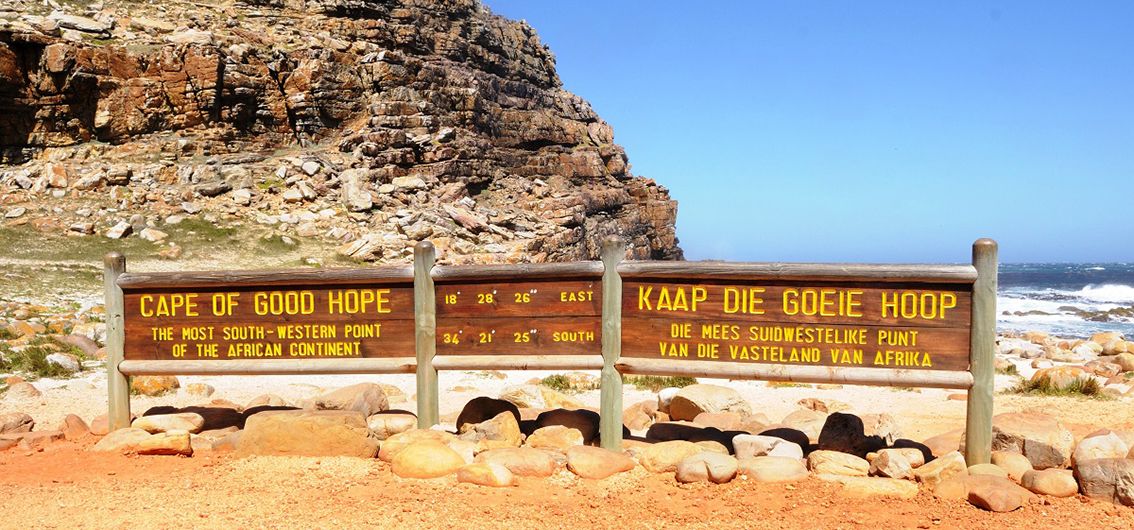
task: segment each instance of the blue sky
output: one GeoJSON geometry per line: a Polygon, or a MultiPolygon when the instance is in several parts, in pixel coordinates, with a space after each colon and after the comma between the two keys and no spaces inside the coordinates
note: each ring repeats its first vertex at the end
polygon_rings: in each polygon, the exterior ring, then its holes
{"type": "Polygon", "coordinates": [[[528,21],[554,53],[565,88],[586,98],[615,130],[616,142],[625,147],[635,174],[658,180],[679,202],[678,233],[688,258],[769,261],[964,262],[974,239],[987,236],[1000,241],[1002,261],[1134,261],[1134,30],[1134,2],[908,2],[904,1],[738,2],[483,0],[499,15],[528,21]]]}

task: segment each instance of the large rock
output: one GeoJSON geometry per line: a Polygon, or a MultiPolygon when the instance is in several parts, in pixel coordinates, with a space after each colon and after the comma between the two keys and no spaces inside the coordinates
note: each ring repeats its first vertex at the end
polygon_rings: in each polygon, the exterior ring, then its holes
{"type": "Polygon", "coordinates": [[[455,451],[443,443],[435,440],[419,440],[407,446],[398,452],[392,459],[391,466],[393,473],[402,478],[417,478],[426,479],[442,477],[455,473],[466,464],[465,460],[455,451]]]}
{"type": "Polygon", "coordinates": [[[923,445],[928,448],[934,457],[939,457],[958,450],[962,445],[964,434],[963,428],[950,431],[934,436],[923,441],[923,445]]]}
{"type": "Polygon", "coordinates": [[[1061,422],[1049,415],[1037,413],[1004,413],[993,417],[993,434],[992,449],[1017,452],[1026,456],[1037,470],[1052,468],[1064,468],[1069,465],[1074,445],[1074,435],[1061,422]]]}
{"type": "Polygon", "coordinates": [[[1085,496],[1127,506],[1134,506],[1134,460],[1126,459],[1097,459],[1077,462],[1074,468],[1074,478],[1078,481],[1080,492],[1085,496]]]}
{"type": "Polygon", "coordinates": [[[1126,458],[1130,450],[1126,443],[1114,431],[1103,435],[1094,436],[1083,439],[1076,447],[1072,455],[1072,465],[1084,461],[1103,458],[1126,458]]]}
{"type": "Polygon", "coordinates": [[[483,486],[496,487],[506,487],[516,485],[516,480],[515,475],[506,467],[500,464],[494,463],[473,463],[461,467],[457,472],[457,480],[461,483],[469,483],[483,486]]]}
{"type": "Polygon", "coordinates": [[[816,476],[822,481],[838,483],[842,485],[842,493],[848,497],[857,498],[866,498],[883,497],[905,499],[911,499],[917,496],[918,490],[916,483],[905,480],[886,478],[823,474],[816,476]]]}
{"type": "Polygon", "coordinates": [[[538,429],[528,436],[524,443],[525,446],[531,447],[537,449],[545,449],[565,453],[573,446],[580,446],[584,444],[584,440],[582,434],[576,429],[560,425],[551,425],[553,426],[543,427],[538,429]]]}
{"type": "Polygon", "coordinates": [[[882,477],[897,479],[913,478],[913,467],[906,455],[898,450],[886,449],[879,452],[875,458],[870,462],[869,474],[882,477]]]}
{"type": "Polygon", "coordinates": [[[555,409],[541,412],[534,421],[536,429],[552,426],[562,426],[578,430],[582,436],[585,444],[593,444],[599,440],[599,432],[600,418],[599,414],[593,411],[584,409],[573,410],[559,409],[555,409]]]}
{"type": "Polygon", "coordinates": [[[672,419],[692,421],[700,414],[706,412],[714,413],[725,412],[733,412],[745,417],[752,414],[751,406],[736,390],[726,387],[708,384],[694,384],[683,388],[675,395],[669,405],[669,414],[672,419]]]}
{"type": "Polygon", "coordinates": [[[34,427],[35,423],[32,417],[24,413],[13,412],[9,413],[0,414],[0,434],[31,432],[34,427]]]}
{"type": "Polygon", "coordinates": [[[738,474],[743,475],[757,482],[793,482],[806,479],[809,473],[802,459],[781,457],[762,456],[753,458],[739,459],[738,474]]]}
{"type": "Polygon", "coordinates": [[[604,479],[614,474],[632,470],[636,465],[633,459],[624,453],[616,452],[601,448],[580,445],[569,448],[566,453],[568,469],[580,477],[590,479],[604,479]]]}
{"type": "Polygon", "coordinates": [[[141,429],[129,428],[124,428],[110,432],[88,450],[98,452],[117,452],[122,453],[135,451],[140,443],[153,435],[141,429]]]}
{"type": "Polygon", "coordinates": [[[466,403],[459,414],[455,424],[458,432],[464,432],[463,427],[467,424],[476,424],[489,420],[506,411],[514,415],[517,425],[521,420],[521,415],[516,405],[506,400],[481,396],[473,399],[466,403]]]}
{"type": "Polygon", "coordinates": [[[468,423],[462,425],[460,439],[477,443],[479,447],[486,449],[521,446],[522,440],[522,434],[518,423],[512,413],[508,411],[503,411],[493,418],[476,424],[468,423]]]}
{"type": "Polygon", "coordinates": [[[879,436],[866,436],[863,420],[856,415],[836,412],[829,415],[826,419],[819,436],[818,443],[818,448],[822,450],[838,451],[864,457],[868,453],[876,451],[886,446],[888,442],[879,436]]]}
{"type": "Polygon", "coordinates": [[[583,407],[580,403],[557,391],[539,385],[527,384],[507,388],[500,394],[500,399],[508,401],[520,408],[529,408],[548,409],[561,408],[574,409],[583,407]]]}
{"type": "Polygon", "coordinates": [[[367,418],[367,426],[378,440],[385,440],[397,434],[416,428],[418,422],[417,418],[414,414],[404,411],[386,411],[372,415],[367,418]]]}
{"type": "Polygon", "coordinates": [[[870,463],[864,459],[850,454],[840,452],[824,450],[818,450],[810,453],[807,458],[808,468],[813,472],[817,474],[843,475],[850,476],[866,476],[870,468],[870,463]]]}
{"type": "Polygon", "coordinates": [[[782,426],[803,432],[807,437],[810,443],[817,443],[819,439],[823,426],[825,425],[828,414],[809,409],[804,409],[800,408],[788,415],[781,422],[782,426]]]}
{"type": "Polygon", "coordinates": [[[142,429],[152,434],[174,431],[184,431],[192,433],[201,432],[206,420],[201,415],[194,413],[176,413],[174,414],[163,414],[144,416],[133,421],[130,427],[142,429]]]}
{"type": "Polygon", "coordinates": [[[1058,497],[1068,497],[1073,496],[1080,490],[1071,470],[1055,469],[1038,470],[1029,470],[1021,477],[1020,484],[1033,493],[1058,497]]]}
{"type": "Polygon", "coordinates": [[[737,459],[727,454],[721,454],[709,451],[705,451],[688,457],[680,462],[675,471],[675,477],[677,481],[682,483],[711,482],[717,484],[722,484],[730,481],[737,475],[738,469],[737,459]]]}
{"type": "Polygon", "coordinates": [[[913,474],[917,481],[932,489],[943,481],[956,476],[967,476],[968,467],[963,456],[960,452],[954,451],[929,462],[913,471],[913,474]]]}
{"type": "Polygon", "coordinates": [[[539,477],[548,477],[556,471],[556,460],[546,451],[524,447],[510,448],[493,449],[476,454],[475,462],[494,463],[502,465],[518,476],[539,477]]]}
{"type": "Polygon", "coordinates": [[[76,415],[72,414],[68,414],[62,421],[58,430],[64,433],[65,438],[70,441],[78,440],[87,436],[91,433],[89,427],[83,419],[76,415]]]}
{"type": "Polygon", "coordinates": [[[973,475],[964,479],[968,490],[968,499],[971,504],[980,508],[996,512],[1006,512],[1015,510],[1033,500],[1035,496],[1026,489],[1006,478],[990,475],[973,475]]]}
{"type": "Polygon", "coordinates": [[[426,429],[410,429],[410,430],[391,436],[381,444],[381,449],[378,456],[382,461],[391,462],[394,456],[401,450],[416,442],[424,440],[430,440],[445,444],[457,439],[452,433],[438,430],[426,429]]]}
{"type": "Polygon", "coordinates": [[[991,454],[991,463],[1005,470],[1010,478],[1016,482],[1020,482],[1023,476],[1028,472],[1033,470],[1031,462],[1023,455],[1019,453],[1008,451],[993,451],[991,454]]]}
{"type": "Polygon", "coordinates": [[[146,396],[158,396],[166,394],[180,388],[180,381],[174,376],[135,376],[130,378],[130,390],[134,393],[146,396]]]}
{"type": "Polygon", "coordinates": [[[193,450],[191,444],[191,436],[189,432],[185,431],[164,431],[140,440],[136,445],[135,452],[141,455],[180,455],[189,456],[193,454],[193,450]]]}
{"type": "Polygon", "coordinates": [[[236,449],[239,455],[332,456],[352,456],[371,459],[377,454],[379,442],[373,436],[367,426],[366,419],[362,412],[341,410],[296,410],[292,411],[268,411],[249,417],[236,449]]]}
{"type": "Polygon", "coordinates": [[[30,383],[26,382],[19,382],[9,386],[4,396],[5,400],[13,400],[20,401],[29,400],[41,397],[42,393],[34,386],[30,383]]]}
{"type": "Polygon", "coordinates": [[[304,407],[319,410],[357,411],[362,413],[365,418],[376,413],[388,410],[389,406],[387,396],[380,385],[373,383],[360,383],[338,389],[311,399],[304,407]]]}
{"type": "Polygon", "coordinates": [[[777,437],[758,435],[741,434],[733,437],[733,445],[736,458],[741,459],[763,456],[783,457],[801,459],[804,455],[802,448],[797,444],[777,437]]]}
{"type": "Polygon", "coordinates": [[[678,464],[687,457],[700,453],[705,449],[690,441],[674,440],[653,444],[639,452],[639,461],[646,470],[655,473],[675,472],[678,464]]]}
{"type": "Polygon", "coordinates": [[[624,425],[629,429],[633,431],[639,431],[649,428],[656,420],[658,410],[656,400],[648,400],[636,403],[624,409],[622,416],[624,425]]]}

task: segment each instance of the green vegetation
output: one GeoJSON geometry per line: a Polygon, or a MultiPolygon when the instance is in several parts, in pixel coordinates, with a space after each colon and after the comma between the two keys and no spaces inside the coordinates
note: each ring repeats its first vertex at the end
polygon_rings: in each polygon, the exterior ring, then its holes
{"type": "Polygon", "coordinates": [[[70,345],[62,343],[53,338],[43,337],[34,338],[25,348],[18,350],[13,350],[9,348],[4,352],[6,370],[22,373],[32,380],[43,377],[58,378],[70,378],[73,374],[62,367],[47,361],[47,356],[56,353],[64,353],[73,355],[79,359],[80,363],[84,360],[81,351],[70,345]]]}
{"type": "Polygon", "coordinates": [[[781,381],[768,381],[767,384],[769,388],[812,388],[813,385],[804,383],[800,383],[781,381]]]}
{"type": "Polygon", "coordinates": [[[11,340],[19,337],[17,335],[13,330],[6,326],[2,326],[4,327],[0,327],[0,340],[11,340]]]}
{"type": "Polygon", "coordinates": [[[1059,387],[1050,377],[1045,375],[1033,380],[1024,380],[1007,392],[1018,394],[1046,396],[1059,396],[1088,397],[1096,399],[1110,399],[1110,397],[1103,393],[1101,385],[1093,377],[1085,378],[1078,378],[1065,387],[1059,387]]]}
{"type": "Polygon", "coordinates": [[[572,390],[570,382],[566,375],[560,374],[554,374],[543,378],[540,382],[541,385],[560,392],[567,392],[572,390]]]}
{"type": "Polygon", "coordinates": [[[1019,375],[1016,365],[1010,363],[1002,367],[998,367],[994,370],[997,374],[1008,375],[1019,375]]]}
{"type": "Polygon", "coordinates": [[[264,251],[271,253],[282,253],[291,251],[299,245],[293,239],[291,243],[283,236],[278,234],[274,234],[257,239],[257,246],[264,251]]]}
{"type": "Polygon", "coordinates": [[[630,384],[641,390],[648,390],[656,392],[664,388],[673,387],[681,388],[699,383],[694,377],[680,376],[655,376],[651,375],[639,376],[633,375],[627,376],[623,375],[623,383],[630,384]]]}

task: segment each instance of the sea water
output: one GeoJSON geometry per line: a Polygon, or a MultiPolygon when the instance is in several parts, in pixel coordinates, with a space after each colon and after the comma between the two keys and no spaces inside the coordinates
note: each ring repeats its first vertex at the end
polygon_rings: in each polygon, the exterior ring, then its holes
{"type": "Polygon", "coordinates": [[[1121,331],[1128,340],[1134,338],[1134,317],[1115,314],[1123,312],[1134,313],[1134,263],[1095,263],[1073,264],[1064,263],[1042,264],[1001,264],[999,271],[999,285],[997,305],[999,331],[1045,331],[1057,336],[1072,338],[1086,338],[1097,331],[1121,331]]]}

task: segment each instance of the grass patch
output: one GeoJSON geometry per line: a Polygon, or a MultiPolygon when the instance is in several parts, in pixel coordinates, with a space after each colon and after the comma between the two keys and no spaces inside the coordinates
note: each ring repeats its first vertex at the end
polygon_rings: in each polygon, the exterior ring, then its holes
{"type": "Polygon", "coordinates": [[[276,253],[283,253],[290,252],[299,246],[296,242],[289,243],[282,235],[274,234],[257,239],[257,247],[267,252],[276,253]]]}
{"type": "Polygon", "coordinates": [[[17,335],[13,330],[6,326],[2,326],[4,327],[0,327],[0,340],[11,340],[19,337],[17,335]]]}
{"type": "Polygon", "coordinates": [[[909,386],[890,386],[889,389],[895,392],[906,392],[921,393],[921,389],[909,386]]]}
{"type": "Polygon", "coordinates": [[[770,388],[812,388],[811,384],[791,382],[781,381],[768,381],[766,385],[770,388]]]}
{"type": "Polygon", "coordinates": [[[1089,397],[1096,399],[1110,399],[1110,397],[1103,393],[1101,385],[1093,378],[1077,379],[1065,387],[1061,387],[1054,383],[1049,376],[1045,375],[1033,380],[1023,380],[1008,392],[1012,393],[1029,395],[1052,396],[1089,397]]]}
{"type": "Polygon", "coordinates": [[[574,393],[591,390],[599,389],[601,385],[598,379],[590,377],[585,374],[575,374],[575,376],[564,374],[553,374],[542,379],[539,384],[556,391],[564,393],[574,393]]]}
{"type": "Polygon", "coordinates": [[[77,348],[60,342],[52,338],[40,337],[32,340],[26,347],[18,351],[10,350],[5,355],[9,370],[22,373],[32,380],[45,377],[54,378],[67,378],[75,375],[62,367],[47,360],[47,356],[56,353],[65,353],[73,355],[79,359],[81,372],[81,364],[84,359],[81,353],[77,348]]]}
{"type": "Polygon", "coordinates": [[[222,243],[233,239],[239,230],[233,227],[219,226],[198,217],[188,217],[177,224],[164,226],[163,230],[168,231],[173,239],[212,243],[222,243]]]}
{"type": "Polygon", "coordinates": [[[627,376],[623,375],[623,383],[630,384],[640,390],[648,390],[656,392],[664,388],[675,387],[680,388],[699,383],[694,377],[680,376],[661,376],[647,375],[641,376],[633,375],[627,376]]]}
{"type": "Polygon", "coordinates": [[[994,370],[997,374],[1008,375],[1019,375],[1018,369],[1015,364],[1010,363],[1002,367],[998,367],[994,370]]]}
{"type": "Polygon", "coordinates": [[[560,374],[554,374],[543,378],[540,382],[541,385],[560,392],[567,392],[572,390],[570,382],[566,375],[560,374]]]}

